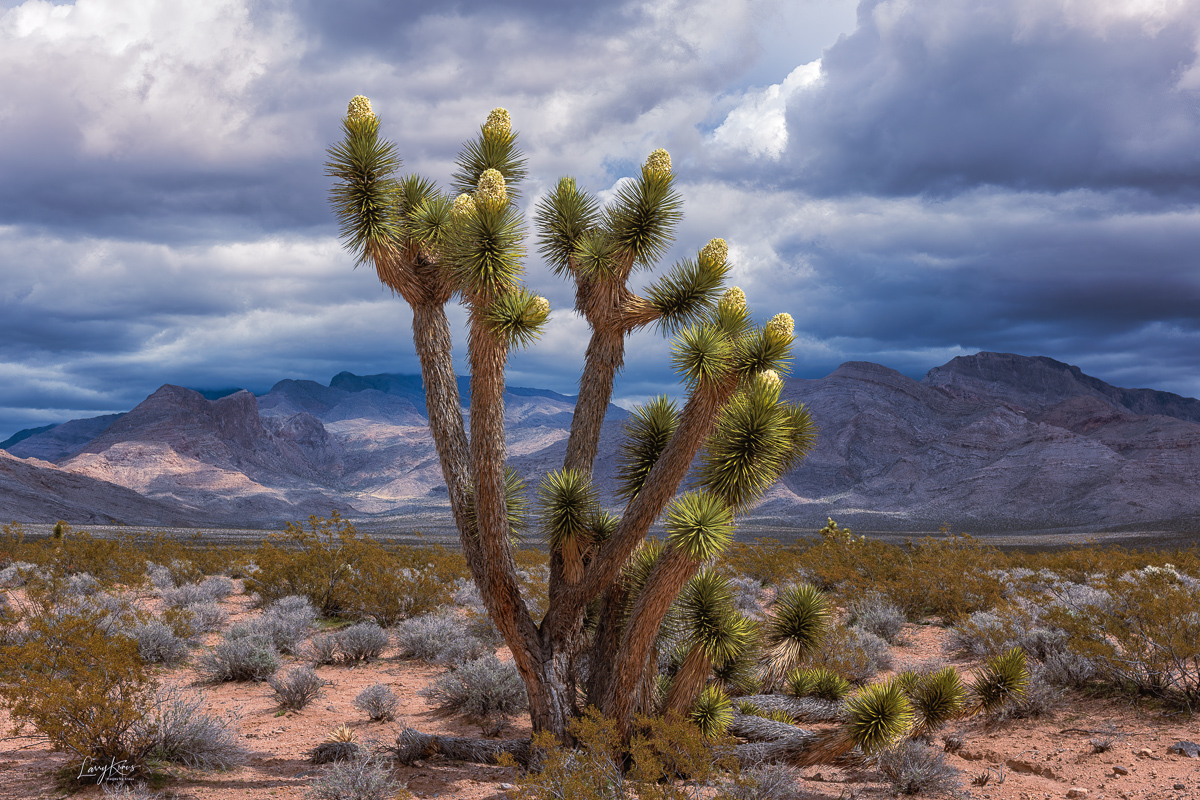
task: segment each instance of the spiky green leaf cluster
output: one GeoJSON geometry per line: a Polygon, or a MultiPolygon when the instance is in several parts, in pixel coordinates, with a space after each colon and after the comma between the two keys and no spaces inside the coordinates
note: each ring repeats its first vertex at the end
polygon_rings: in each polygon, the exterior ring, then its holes
{"type": "Polygon", "coordinates": [[[820,645],[828,631],[832,618],[832,612],[827,597],[812,584],[803,583],[787,587],[778,593],[765,626],[765,641],[768,648],[768,673],[781,677],[796,667],[820,645]]]}
{"type": "Polygon", "coordinates": [[[910,686],[901,685],[911,700],[917,723],[916,731],[920,734],[925,734],[937,729],[963,712],[967,702],[967,691],[957,670],[953,667],[949,666],[921,678],[910,686]]]}
{"type": "Polygon", "coordinates": [[[836,673],[824,667],[796,668],[787,673],[785,680],[786,693],[796,698],[811,697],[837,702],[850,693],[851,686],[848,681],[836,673]]]}
{"type": "Polygon", "coordinates": [[[734,344],[723,330],[714,325],[701,323],[687,327],[680,331],[672,348],[671,363],[691,389],[706,385],[717,385],[729,375],[735,348],[734,344]]]}
{"type": "Polygon", "coordinates": [[[476,190],[481,175],[488,169],[496,169],[504,178],[510,202],[520,198],[519,184],[526,176],[525,160],[516,148],[516,133],[511,130],[504,130],[502,126],[484,124],[481,128],[478,136],[466,143],[456,162],[458,169],[453,175],[451,184],[456,193],[470,193],[476,190]]]}
{"type": "Polygon", "coordinates": [[[524,253],[521,216],[513,204],[478,204],[475,213],[454,215],[445,251],[449,264],[449,275],[456,288],[465,295],[482,298],[493,298],[514,291],[523,271],[521,264],[524,253]]]}
{"type": "Polygon", "coordinates": [[[789,468],[803,458],[815,443],[815,430],[805,408],[779,402],[779,385],[769,380],[758,380],[736,395],[722,411],[715,431],[709,440],[701,457],[696,483],[719,496],[730,506],[740,510],[750,505],[789,468]]]}
{"type": "Polygon", "coordinates": [[[677,264],[671,271],[647,289],[647,296],[651,304],[660,315],[658,325],[662,333],[671,334],[709,308],[717,296],[726,275],[725,262],[706,259],[695,261],[685,259],[677,264]]]}
{"type": "Polygon", "coordinates": [[[402,234],[402,222],[397,212],[397,202],[400,196],[400,186],[393,176],[402,163],[393,144],[379,137],[379,118],[372,115],[343,119],[344,139],[327,150],[326,175],[335,180],[328,197],[339,224],[339,235],[343,244],[361,263],[369,257],[372,246],[387,246],[397,241],[402,234]]]}
{"type": "Polygon", "coordinates": [[[712,664],[723,664],[736,660],[752,645],[754,629],[750,621],[733,608],[731,591],[727,579],[709,567],[700,571],[689,581],[679,598],[679,620],[686,634],[686,648],[700,647],[712,664]]]}
{"type": "Polygon", "coordinates": [[[675,403],[666,396],[657,396],[644,405],[635,408],[625,425],[624,436],[620,446],[616,476],[618,498],[629,500],[636,496],[644,484],[646,478],[678,427],[679,421],[679,412],[675,403]]]}
{"type": "Polygon", "coordinates": [[[715,685],[709,685],[704,688],[693,704],[689,717],[706,737],[715,738],[724,735],[733,719],[732,702],[723,689],[715,685]]]}
{"type": "Polygon", "coordinates": [[[534,217],[539,234],[538,251],[550,265],[557,276],[570,269],[571,259],[581,238],[596,225],[599,218],[598,204],[594,197],[579,189],[574,178],[564,177],[559,179],[554,191],[545,197],[537,206],[534,217]]]}
{"type": "Polygon", "coordinates": [[[535,295],[522,286],[516,290],[502,294],[495,298],[487,308],[487,319],[493,331],[506,339],[511,346],[527,347],[535,341],[541,333],[549,316],[549,304],[545,298],[535,295]]]}
{"type": "Polygon", "coordinates": [[[590,475],[581,470],[566,469],[549,473],[539,487],[538,493],[542,534],[552,549],[560,549],[565,545],[584,546],[591,543],[593,533],[593,524],[596,518],[598,493],[593,484],[590,475]]]}
{"type": "Polygon", "coordinates": [[[706,491],[698,491],[684,494],[675,500],[667,510],[665,525],[670,546],[687,554],[690,559],[701,562],[709,560],[724,550],[732,539],[733,531],[733,519],[731,510],[719,496],[706,491]]]}
{"type": "Polygon", "coordinates": [[[605,210],[604,224],[618,248],[623,252],[632,255],[634,264],[648,266],[663,256],[673,239],[674,228],[682,217],[680,197],[673,187],[674,176],[668,171],[657,170],[644,166],[638,179],[627,181],[619,186],[613,203],[605,210]]]}
{"type": "Polygon", "coordinates": [[[870,685],[846,701],[845,705],[847,717],[846,730],[855,743],[867,754],[886,748],[906,733],[911,726],[913,718],[912,706],[899,685],[894,680],[883,683],[870,685]]]}
{"type": "Polygon", "coordinates": [[[1025,651],[1019,647],[1015,647],[1007,652],[989,659],[982,668],[975,671],[975,679],[973,690],[977,705],[987,712],[994,711],[1010,700],[1022,697],[1031,681],[1025,651]]]}

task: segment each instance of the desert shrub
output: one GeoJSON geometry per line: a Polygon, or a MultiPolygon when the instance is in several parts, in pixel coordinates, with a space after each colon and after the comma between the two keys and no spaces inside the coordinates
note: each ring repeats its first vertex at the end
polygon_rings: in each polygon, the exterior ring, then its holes
{"type": "Polygon", "coordinates": [[[176,585],[173,575],[168,567],[152,562],[147,562],[146,577],[154,588],[161,590],[173,589],[176,585]]]}
{"type": "Polygon", "coordinates": [[[148,745],[138,733],[138,727],[154,702],[155,684],[138,654],[137,644],[128,637],[108,634],[101,624],[102,614],[92,609],[67,609],[58,613],[30,612],[22,621],[26,634],[0,646],[0,698],[19,730],[31,726],[55,748],[69,753],[81,760],[126,760],[135,765],[143,765],[148,745]]]}
{"type": "Polygon", "coordinates": [[[401,657],[419,659],[427,662],[453,665],[480,658],[488,649],[484,643],[470,636],[464,629],[461,620],[451,614],[432,614],[406,620],[395,629],[395,640],[401,657]]]}
{"type": "Polygon", "coordinates": [[[223,628],[228,618],[228,614],[218,605],[211,600],[187,605],[184,609],[191,617],[191,625],[195,633],[214,632],[223,628]]]}
{"type": "Polygon", "coordinates": [[[890,644],[896,644],[900,637],[906,619],[902,610],[881,593],[877,591],[868,591],[851,601],[847,608],[847,625],[859,628],[877,636],[890,644]]]}
{"type": "Polygon", "coordinates": [[[198,584],[192,583],[162,590],[159,594],[167,607],[181,607],[202,602],[210,601],[214,599],[198,584]]]}
{"type": "Polygon", "coordinates": [[[269,640],[256,637],[231,638],[227,636],[210,650],[203,653],[197,660],[196,669],[209,682],[243,681],[252,680],[258,681],[267,679],[279,669],[280,664],[277,652],[269,640]]]}
{"type": "Polygon", "coordinates": [[[734,610],[746,616],[754,618],[761,618],[764,613],[764,609],[767,599],[767,595],[759,581],[749,577],[735,577],[728,580],[728,587],[732,594],[733,606],[734,610]]]}
{"type": "Polygon", "coordinates": [[[805,542],[785,545],[777,540],[760,538],[751,543],[735,541],[731,543],[719,557],[719,562],[725,574],[747,576],[763,586],[780,586],[788,583],[813,582],[813,577],[802,565],[802,556],[811,544],[805,542]]]}
{"type": "Polygon", "coordinates": [[[404,800],[412,797],[403,784],[392,779],[388,762],[371,758],[359,758],[338,761],[323,775],[314,780],[304,795],[309,800],[404,800]]]}
{"type": "Polygon", "coordinates": [[[236,587],[232,579],[223,575],[213,575],[205,578],[200,584],[201,588],[207,592],[213,600],[220,600],[228,597],[234,593],[236,587]]]}
{"type": "Polygon", "coordinates": [[[284,676],[274,675],[266,680],[275,692],[280,707],[288,709],[297,710],[304,708],[310,702],[317,697],[326,683],[309,666],[300,666],[294,668],[284,676]]]}
{"type": "Polygon", "coordinates": [[[203,710],[204,695],[185,697],[176,689],[158,694],[154,707],[143,723],[144,734],[151,744],[150,756],[155,760],[178,764],[197,769],[230,769],[244,764],[250,755],[232,728],[233,719],[217,717],[203,710]]]}
{"type": "Polygon", "coordinates": [[[95,577],[90,574],[85,572],[72,575],[68,577],[66,587],[67,594],[74,596],[90,596],[96,593],[100,590],[100,583],[95,577]]]}
{"type": "Polygon", "coordinates": [[[444,582],[433,568],[417,568],[401,566],[403,560],[377,546],[367,549],[348,587],[345,613],[358,619],[368,619],[382,627],[391,627],[406,619],[433,611],[450,602],[452,584],[444,582]]]}
{"type": "Polygon", "coordinates": [[[532,743],[544,757],[539,771],[521,779],[518,797],[527,800],[647,798],[670,800],[706,796],[708,788],[728,783],[728,772],[737,768],[725,741],[707,739],[696,726],[675,714],[649,719],[640,716],[636,721],[637,730],[627,748],[623,747],[616,725],[592,707],[568,724],[568,732],[576,742],[576,747],[563,747],[549,732],[536,735],[532,743]],[[680,778],[686,779],[686,786],[680,784],[680,778]]]}
{"type": "Polygon", "coordinates": [[[36,577],[44,580],[50,576],[40,566],[27,562],[15,562],[0,570],[0,588],[18,588],[26,585],[30,578],[36,577]]]}
{"type": "Polygon", "coordinates": [[[315,619],[316,612],[306,598],[298,596],[286,596],[277,600],[261,614],[232,627],[227,635],[230,639],[253,638],[268,640],[273,648],[283,653],[292,654],[296,652],[300,642],[307,636],[315,619]]]}
{"type": "Polygon", "coordinates": [[[390,721],[394,719],[400,701],[386,684],[376,683],[360,692],[354,700],[354,706],[366,713],[372,721],[390,721]]]}
{"type": "Polygon", "coordinates": [[[188,642],[177,635],[171,627],[158,620],[151,620],[132,626],[130,634],[136,642],[139,655],[146,664],[161,664],[173,666],[182,662],[188,657],[188,642]]]}
{"type": "Polygon", "coordinates": [[[893,748],[883,750],[876,757],[878,768],[891,782],[893,791],[898,794],[911,795],[932,795],[941,796],[954,793],[957,788],[960,771],[946,763],[942,752],[907,738],[893,748]]]}
{"type": "Polygon", "coordinates": [[[358,663],[367,662],[378,658],[388,644],[389,638],[387,633],[378,625],[372,622],[366,622],[351,626],[339,632],[337,636],[337,644],[342,660],[348,663],[358,663]]]}
{"type": "Polygon", "coordinates": [[[463,664],[456,669],[441,676],[431,685],[417,692],[444,714],[459,714],[472,721],[485,725],[490,722],[501,721],[528,708],[528,701],[524,685],[513,662],[502,662],[493,654],[463,664]]]}
{"type": "Polygon", "coordinates": [[[336,633],[316,634],[311,638],[304,654],[306,659],[319,666],[336,664],[339,660],[338,645],[338,637],[336,633]]]}
{"type": "Polygon", "coordinates": [[[742,771],[734,783],[722,789],[713,800],[802,800],[808,795],[797,787],[802,776],[796,768],[781,764],[763,764],[742,771]]]}
{"type": "Polygon", "coordinates": [[[1003,584],[993,573],[1006,565],[1002,553],[968,536],[927,537],[918,541],[910,541],[902,548],[854,534],[831,521],[820,533],[821,540],[802,554],[800,560],[819,587],[849,600],[871,590],[881,591],[902,609],[906,617],[915,619],[935,613],[952,623],[972,612],[991,608],[1000,600],[1003,584]]]}
{"type": "Polygon", "coordinates": [[[891,668],[892,660],[887,642],[875,635],[861,629],[838,626],[831,630],[816,653],[810,658],[810,665],[817,667],[822,667],[840,675],[852,683],[861,685],[866,683],[880,671],[891,668]]]}
{"type": "Polygon", "coordinates": [[[1062,703],[1062,692],[1046,679],[1044,666],[1037,664],[1032,667],[1028,684],[1020,695],[1012,698],[989,715],[989,719],[994,722],[1023,719],[1038,719],[1052,717],[1062,703]]]}
{"type": "Polygon", "coordinates": [[[1171,570],[1161,568],[1105,578],[1101,590],[1109,597],[1105,604],[1058,604],[1046,611],[1047,621],[1064,631],[1069,650],[1092,664],[1100,679],[1121,690],[1157,697],[1188,709],[1200,708],[1200,614],[1193,610],[1200,607],[1200,589],[1181,579],[1171,570]]]}
{"type": "Polygon", "coordinates": [[[1041,665],[1041,677],[1047,683],[1053,686],[1082,689],[1098,677],[1098,671],[1095,662],[1082,655],[1064,647],[1063,651],[1050,654],[1041,665]]]}
{"type": "Polygon", "coordinates": [[[351,607],[350,585],[364,556],[372,543],[359,534],[353,525],[334,511],[330,518],[310,516],[308,530],[297,523],[290,523],[283,533],[270,535],[253,556],[259,569],[245,578],[245,591],[257,594],[260,602],[265,605],[290,595],[306,597],[322,616],[337,616],[351,607]]]}

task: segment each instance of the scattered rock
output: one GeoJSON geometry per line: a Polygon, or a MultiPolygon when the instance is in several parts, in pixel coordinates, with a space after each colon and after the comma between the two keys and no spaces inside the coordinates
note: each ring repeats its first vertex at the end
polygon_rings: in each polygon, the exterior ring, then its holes
{"type": "Polygon", "coordinates": [[[514,784],[508,783],[500,783],[498,786],[499,790],[508,791],[516,788],[514,784]]]}
{"type": "Polygon", "coordinates": [[[1060,780],[1061,776],[1055,772],[1051,767],[1032,763],[1028,761],[1016,759],[1008,759],[1003,763],[1012,771],[1018,773],[1032,774],[1054,780],[1060,780]]]}
{"type": "Polygon", "coordinates": [[[1200,757],[1200,745],[1190,741],[1179,741],[1167,748],[1167,753],[1183,755],[1190,758],[1196,758],[1200,757]]]}
{"type": "Polygon", "coordinates": [[[1089,794],[1089,790],[1081,787],[1071,787],[1066,794],[1066,798],[1086,798],[1089,794]]]}
{"type": "Polygon", "coordinates": [[[1178,790],[1182,790],[1186,788],[1186,784],[1179,782],[1173,784],[1173,789],[1178,790]]]}
{"type": "Polygon", "coordinates": [[[1130,772],[1129,768],[1119,765],[1114,765],[1112,768],[1114,775],[1128,775],[1130,772]]]}
{"type": "Polygon", "coordinates": [[[1136,756],[1142,758],[1149,758],[1153,756],[1152,751],[1148,748],[1142,748],[1136,751],[1136,756]]]}

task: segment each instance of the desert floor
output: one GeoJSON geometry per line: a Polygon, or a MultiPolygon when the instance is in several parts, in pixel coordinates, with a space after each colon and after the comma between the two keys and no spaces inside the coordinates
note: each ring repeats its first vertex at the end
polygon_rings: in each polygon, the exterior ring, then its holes
{"type": "MultiPolygon", "coordinates": [[[[1180,740],[1200,741],[1200,720],[1169,715],[1157,708],[1139,707],[1128,701],[1065,695],[1052,717],[991,723],[979,718],[942,732],[962,737],[964,744],[956,754],[945,754],[946,762],[960,771],[957,792],[961,797],[1022,800],[1079,796],[1074,790],[1085,789],[1087,798],[1200,798],[1200,759],[1168,753],[1169,746],[1180,740]],[[1092,739],[1111,738],[1110,749],[1096,753],[1092,739]],[[991,776],[986,785],[972,784],[981,775],[991,776]]],[[[316,670],[330,685],[303,711],[279,713],[271,689],[263,683],[200,684],[188,668],[161,669],[160,681],[205,694],[205,707],[219,714],[236,714],[235,728],[253,754],[247,766],[226,772],[199,772],[170,766],[157,789],[160,797],[233,800],[302,798],[312,779],[326,768],[310,765],[306,753],[342,722],[356,731],[360,742],[391,743],[401,722],[421,731],[479,736],[479,728],[457,719],[440,719],[417,693],[444,671],[443,667],[398,659],[388,650],[380,661],[358,667],[326,666],[316,670]],[[402,700],[397,723],[372,723],[352,703],[361,689],[377,682],[388,683],[402,700]]],[[[90,798],[106,796],[98,786],[72,787],[62,776],[68,758],[32,738],[10,736],[0,741],[0,798],[90,798]]],[[[510,795],[519,776],[516,769],[433,759],[410,766],[396,765],[392,774],[418,798],[502,798],[510,795]]],[[[880,774],[851,775],[825,766],[799,770],[798,791],[805,797],[839,800],[892,797],[890,783],[880,774]]],[[[940,661],[969,669],[973,664],[946,658],[941,649],[947,631],[935,619],[907,626],[905,642],[892,650],[896,670],[940,661]]],[[[223,601],[233,623],[250,612],[250,597],[238,593],[223,601]]],[[[528,722],[515,721],[501,734],[508,737],[529,736],[528,722]]],[[[0,710],[0,723],[7,733],[12,721],[0,710]]],[[[284,656],[284,670],[301,660],[284,656]]],[[[147,592],[145,603],[156,603],[147,592]]]]}

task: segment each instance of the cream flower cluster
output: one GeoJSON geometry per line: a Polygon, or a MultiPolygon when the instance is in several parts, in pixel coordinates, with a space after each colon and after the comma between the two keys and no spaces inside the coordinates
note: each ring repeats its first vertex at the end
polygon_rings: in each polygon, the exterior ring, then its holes
{"type": "Polygon", "coordinates": [[[374,115],[369,98],[362,95],[357,95],[349,102],[347,114],[348,119],[352,121],[356,121],[373,117],[374,115]]]}
{"type": "Polygon", "coordinates": [[[544,296],[536,296],[531,303],[531,309],[535,317],[544,318],[549,315],[550,309],[550,303],[544,296]]]}
{"type": "Polygon", "coordinates": [[[456,216],[474,213],[476,207],[475,198],[470,194],[464,193],[458,195],[455,199],[452,210],[452,214],[456,216]]]}
{"type": "Polygon", "coordinates": [[[511,116],[508,110],[501,107],[497,107],[490,112],[486,121],[483,127],[485,131],[506,134],[510,133],[512,125],[511,120],[511,116]]]}
{"type": "Polygon", "coordinates": [[[499,203],[507,202],[507,192],[504,177],[499,171],[490,167],[481,174],[478,181],[476,194],[480,200],[499,203]]]}
{"type": "Polygon", "coordinates": [[[777,391],[782,388],[783,382],[777,371],[769,369],[758,373],[757,378],[760,383],[763,387],[772,391],[777,391]]]}
{"type": "Polygon", "coordinates": [[[740,287],[734,286],[727,289],[719,302],[722,307],[740,311],[746,309],[746,295],[740,287]]]}
{"type": "Polygon", "coordinates": [[[792,339],[794,331],[794,322],[792,317],[786,313],[781,313],[774,316],[768,323],[766,327],[766,332],[768,336],[782,340],[792,339]]]}
{"type": "Polygon", "coordinates": [[[715,264],[724,264],[728,255],[728,247],[726,241],[722,238],[714,238],[708,242],[699,254],[702,261],[708,261],[715,264]]]}
{"type": "Polygon", "coordinates": [[[658,148],[649,155],[644,165],[648,171],[660,174],[669,174],[672,169],[671,157],[666,149],[658,148]]]}

